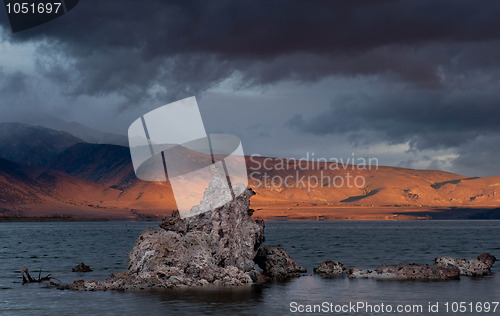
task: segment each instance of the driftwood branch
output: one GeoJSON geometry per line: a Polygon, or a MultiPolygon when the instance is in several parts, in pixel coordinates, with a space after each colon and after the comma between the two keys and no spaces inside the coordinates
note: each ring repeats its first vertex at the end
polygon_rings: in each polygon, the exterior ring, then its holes
{"type": "Polygon", "coordinates": [[[41,276],[42,268],[41,266],[40,268],[38,278],[34,278],[30,275],[29,270],[27,267],[23,267],[22,269],[21,267],[22,276],[23,282],[22,280],[23,285],[27,283],[41,283],[47,281],[56,280],[60,282],[62,282],[56,278],[52,277],[51,274],[49,274],[43,277],[41,276]]]}

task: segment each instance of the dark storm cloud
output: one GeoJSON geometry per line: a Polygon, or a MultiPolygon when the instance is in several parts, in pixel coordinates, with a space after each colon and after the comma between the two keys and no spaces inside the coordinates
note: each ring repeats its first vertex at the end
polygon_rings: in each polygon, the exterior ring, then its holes
{"type": "MultiPolygon", "coordinates": [[[[484,1],[479,5],[474,1],[335,1],[272,1],[153,1],[143,2],[125,0],[121,1],[83,1],[73,10],[61,18],[35,28],[11,35],[11,41],[45,40],[45,44],[40,53],[39,70],[51,78],[68,84],[67,92],[76,95],[80,94],[97,95],[116,93],[124,95],[132,102],[137,102],[142,96],[155,97],[180,97],[202,92],[236,72],[241,74],[243,83],[247,85],[262,85],[288,79],[300,81],[314,81],[333,74],[347,75],[389,73],[403,80],[427,87],[440,86],[435,65],[442,63],[446,64],[460,52],[421,49],[434,43],[466,43],[498,39],[500,31],[500,2],[484,1]]],[[[464,63],[478,64],[468,55],[462,57],[464,63]]],[[[7,18],[1,22],[7,28],[7,18]]]]}
{"type": "Polygon", "coordinates": [[[451,147],[456,147],[485,133],[500,133],[500,125],[498,121],[500,114],[500,100],[496,91],[475,91],[467,90],[463,91],[431,90],[408,90],[395,86],[393,90],[379,91],[369,94],[344,94],[333,100],[329,110],[306,119],[301,115],[294,115],[285,125],[296,130],[320,135],[329,134],[346,134],[366,140],[375,137],[377,141],[382,139],[394,143],[401,143],[410,142],[411,149],[439,149],[451,147]]]}
{"type": "Polygon", "coordinates": [[[12,73],[5,73],[0,66],[0,93],[5,96],[7,94],[11,94],[24,93],[28,87],[29,83],[29,79],[27,75],[20,71],[16,71],[12,73]]]}
{"type": "Polygon", "coordinates": [[[465,174],[476,176],[483,176],[500,175],[500,165],[498,157],[500,157],[500,135],[496,134],[487,134],[476,137],[478,138],[474,142],[469,142],[458,148],[458,157],[452,161],[457,170],[461,170],[465,174]]]}
{"type": "MultiPolygon", "coordinates": [[[[345,134],[354,142],[372,143],[387,142],[394,144],[409,143],[412,150],[453,149],[461,156],[453,162],[465,168],[472,158],[467,150],[488,153],[478,149],[487,144],[481,140],[484,135],[500,136],[500,129],[494,120],[500,116],[500,102],[496,96],[500,83],[500,2],[492,0],[476,1],[409,0],[405,1],[339,1],[287,0],[167,1],[157,0],[145,1],[123,0],[119,1],[81,1],[77,7],[62,17],[33,29],[13,34],[9,33],[5,12],[0,13],[0,24],[4,29],[3,36],[13,43],[31,43],[36,46],[36,74],[58,85],[63,94],[71,97],[86,96],[119,99],[123,106],[156,106],[181,98],[200,94],[230,77],[235,89],[251,86],[270,86],[288,79],[307,94],[307,83],[319,81],[328,77],[369,79],[375,82],[374,88],[365,92],[361,86],[354,92],[335,93],[329,109],[318,106],[302,116],[302,109],[290,108],[291,117],[286,126],[302,133],[320,135],[345,134]]],[[[21,87],[27,82],[19,72],[12,82],[14,86],[21,87]]]]}
{"type": "MultiPolygon", "coordinates": [[[[500,6],[497,1],[482,1],[480,6],[476,1],[442,1],[438,0],[406,1],[328,1],[274,0],[206,1],[150,1],[142,3],[131,0],[117,2],[111,1],[81,1],[77,10],[55,21],[15,35],[20,41],[43,35],[61,39],[65,42],[95,43],[99,46],[144,46],[146,58],[178,52],[196,52],[219,53],[232,56],[262,57],[267,56],[271,58],[279,54],[309,51],[328,54],[334,51],[361,51],[393,43],[414,44],[432,41],[483,41],[497,38],[500,24],[497,18],[500,6]]],[[[97,47],[87,47],[89,52],[97,47]]],[[[2,23],[7,26],[7,19],[2,23]]]]}

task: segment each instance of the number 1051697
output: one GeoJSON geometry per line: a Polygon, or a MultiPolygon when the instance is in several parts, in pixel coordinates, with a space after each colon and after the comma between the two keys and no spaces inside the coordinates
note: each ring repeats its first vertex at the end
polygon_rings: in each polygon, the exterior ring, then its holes
{"type": "Polygon", "coordinates": [[[24,2],[16,2],[12,3],[7,3],[6,6],[8,14],[56,14],[61,10],[62,3],[60,2],[33,3],[24,2]]]}
{"type": "Polygon", "coordinates": [[[497,312],[497,307],[499,306],[499,302],[444,302],[445,312],[462,313],[493,313],[497,312]]]}

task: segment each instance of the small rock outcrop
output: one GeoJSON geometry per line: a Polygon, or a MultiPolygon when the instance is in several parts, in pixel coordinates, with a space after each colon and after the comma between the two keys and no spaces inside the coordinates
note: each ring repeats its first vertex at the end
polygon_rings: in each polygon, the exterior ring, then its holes
{"type": "Polygon", "coordinates": [[[286,252],[284,248],[267,246],[268,247],[260,247],[254,260],[263,271],[264,275],[270,279],[283,280],[292,277],[299,277],[301,272],[302,273],[308,272],[305,268],[298,266],[288,253],[286,252]]]}
{"type": "Polygon", "coordinates": [[[447,267],[457,267],[459,270],[461,275],[470,276],[482,276],[491,274],[491,268],[496,261],[495,257],[488,253],[480,254],[477,258],[471,260],[463,259],[458,259],[447,257],[442,257],[436,258],[434,264],[438,266],[447,267]]]}
{"type": "Polygon", "coordinates": [[[348,269],[343,263],[336,261],[331,260],[327,260],[327,261],[322,262],[318,267],[313,269],[313,271],[321,276],[326,277],[332,277],[339,276],[343,274],[347,273],[348,269]]]}
{"type": "Polygon", "coordinates": [[[459,279],[460,275],[459,269],[455,267],[443,267],[434,265],[430,266],[426,264],[407,264],[402,263],[395,265],[380,265],[374,270],[366,270],[350,269],[348,276],[350,278],[367,278],[374,279],[397,280],[444,280],[459,279]]]}
{"type": "Polygon", "coordinates": [[[72,272],[91,272],[93,271],[90,266],[87,265],[82,262],[72,268],[72,272]]]}
{"type": "Polygon", "coordinates": [[[443,257],[436,258],[433,265],[421,264],[406,264],[402,263],[395,265],[381,265],[373,270],[362,270],[355,268],[349,268],[340,262],[329,260],[323,262],[316,268],[313,271],[323,277],[330,278],[346,275],[350,278],[364,278],[390,280],[446,280],[459,279],[461,275],[470,276],[481,276],[491,274],[491,267],[497,259],[488,253],[485,253],[472,260],[443,257]]]}

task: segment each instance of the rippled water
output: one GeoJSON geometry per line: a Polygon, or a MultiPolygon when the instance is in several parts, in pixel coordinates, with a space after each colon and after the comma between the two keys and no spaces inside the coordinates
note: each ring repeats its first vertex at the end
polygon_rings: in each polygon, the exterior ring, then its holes
{"type": "MultiPolygon", "coordinates": [[[[462,277],[461,281],[430,282],[414,281],[390,281],[335,279],[322,279],[311,274],[288,282],[218,289],[217,288],[131,292],[77,292],[48,289],[38,284],[22,285],[19,267],[27,266],[36,271],[43,265],[43,273],[51,273],[65,283],[78,279],[103,279],[113,272],[125,270],[127,254],[139,233],[146,227],[156,223],[101,223],[0,223],[0,315],[7,315],[143,315],[157,314],[280,315],[289,313],[291,301],[304,305],[328,302],[339,304],[361,301],[373,304],[421,304],[427,308],[428,302],[464,301],[469,302],[500,301],[500,268],[494,267],[492,276],[481,278],[462,277]],[[82,261],[91,266],[94,273],[71,273],[71,267],[82,261]]],[[[382,263],[395,264],[401,262],[432,263],[435,256],[448,256],[472,258],[483,252],[489,252],[500,258],[500,221],[404,221],[398,222],[266,222],[266,244],[284,246],[296,261],[312,272],[312,268],[327,259],[339,260],[350,266],[369,268],[382,263]]]]}

